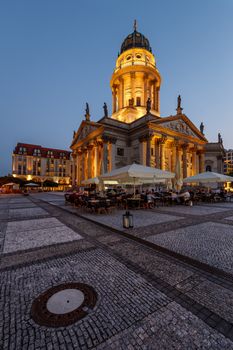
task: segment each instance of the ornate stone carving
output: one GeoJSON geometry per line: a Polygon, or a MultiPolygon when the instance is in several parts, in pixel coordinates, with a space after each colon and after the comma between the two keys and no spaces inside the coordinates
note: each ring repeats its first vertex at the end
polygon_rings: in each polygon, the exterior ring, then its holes
{"type": "Polygon", "coordinates": [[[173,121],[165,123],[162,123],[162,127],[163,126],[172,130],[182,133],[186,135],[193,136],[195,137],[196,136],[195,134],[186,123],[182,120],[177,120],[179,121],[173,121]]]}
{"type": "Polygon", "coordinates": [[[85,138],[93,131],[97,129],[98,128],[92,125],[85,125],[79,134],[77,141],[83,140],[85,138]]]}

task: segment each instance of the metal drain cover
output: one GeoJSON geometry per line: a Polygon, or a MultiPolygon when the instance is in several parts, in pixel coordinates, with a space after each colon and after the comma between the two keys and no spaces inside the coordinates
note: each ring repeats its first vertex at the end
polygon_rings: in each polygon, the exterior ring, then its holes
{"type": "Polygon", "coordinates": [[[31,309],[31,317],[39,325],[50,327],[56,327],[67,326],[86,316],[89,309],[93,309],[97,300],[97,294],[91,286],[81,283],[66,283],[51,288],[40,295],[34,300],[31,309]]]}

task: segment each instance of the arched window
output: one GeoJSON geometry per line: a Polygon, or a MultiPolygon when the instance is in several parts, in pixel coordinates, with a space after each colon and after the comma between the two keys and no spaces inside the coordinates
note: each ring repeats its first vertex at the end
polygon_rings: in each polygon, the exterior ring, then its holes
{"type": "Polygon", "coordinates": [[[206,171],[207,171],[211,172],[212,170],[211,166],[209,165],[206,166],[206,171]]]}

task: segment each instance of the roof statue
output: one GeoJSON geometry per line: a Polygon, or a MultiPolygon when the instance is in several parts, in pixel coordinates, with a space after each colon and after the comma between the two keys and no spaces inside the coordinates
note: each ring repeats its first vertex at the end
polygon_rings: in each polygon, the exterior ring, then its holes
{"type": "Polygon", "coordinates": [[[75,138],[76,132],[74,129],[73,134],[73,140],[75,138]]]}
{"type": "Polygon", "coordinates": [[[204,136],[204,126],[203,122],[201,122],[200,127],[200,131],[204,136]]]}
{"type": "Polygon", "coordinates": [[[86,107],[85,111],[86,113],[85,112],[85,117],[86,121],[90,121],[90,116],[89,105],[90,104],[86,103],[86,107]]]}
{"type": "Polygon", "coordinates": [[[218,133],[218,143],[223,144],[223,140],[220,133],[218,133]]]}
{"type": "Polygon", "coordinates": [[[108,108],[106,103],[104,102],[103,108],[104,110],[104,117],[108,117],[108,108]]]}
{"type": "Polygon", "coordinates": [[[177,106],[176,111],[177,109],[177,114],[182,114],[183,107],[182,109],[181,104],[181,95],[178,95],[177,102],[177,106]]]}
{"type": "Polygon", "coordinates": [[[146,109],[147,113],[150,113],[151,107],[151,101],[150,96],[147,100],[146,105],[146,109]]]}

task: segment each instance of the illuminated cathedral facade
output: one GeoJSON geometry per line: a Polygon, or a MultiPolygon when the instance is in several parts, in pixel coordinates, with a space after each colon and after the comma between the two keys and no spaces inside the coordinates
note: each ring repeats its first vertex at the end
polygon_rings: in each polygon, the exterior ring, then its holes
{"type": "Polygon", "coordinates": [[[108,107],[104,104],[104,116],[97,122],[91,121],[88,103],[87,103],[85,118],[81,123],[77,131],[74,131],[73,138],[71,145],[72,155],[74,161],[73,184],[81,184],[83,180],[95,177],[119,167],[134,163],[176,172],[179,164],[179,174],[181,178],[194,175],[205,170],[205,145],[207,141],[203,133],[203,127],[197,128],[182,111],[180,95],[177,103],[176,114],[164,117],[160,117],[160,95],[161,77],[149,41],[145,36],[138,32],[135,25],[133,33],[129,34],[123,42],[121,48],[110,83],[112,94],[112,115],[108,115],[108,107]]]}

